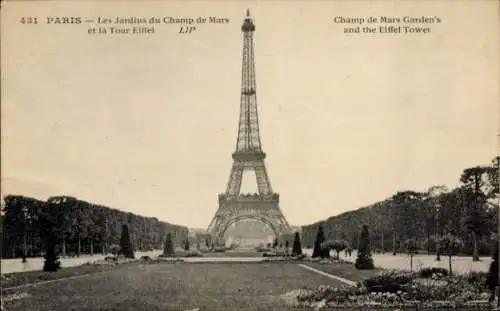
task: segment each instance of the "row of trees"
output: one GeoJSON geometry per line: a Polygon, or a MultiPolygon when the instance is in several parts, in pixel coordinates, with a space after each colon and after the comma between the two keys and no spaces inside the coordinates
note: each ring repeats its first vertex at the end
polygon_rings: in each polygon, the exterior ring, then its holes
{"type": "Polygon", "coordinates": [[[77,256],[81,254],[108,253],[110,245],[120,243],[123,225],[128,225],[132,246],[135,250],[144,251],[155,249],[161,249],[167,233],[172,233],[174,237],[174,243],[180,243],[188,237],[188,228],[160,221],[155,218],[145,217],[96,204],[89,203],[70,196],[64,196],[52,197],[45,201],[18,195],[7,195],[4,199],[4,204],[1,217],[2,229],[2,258],[36,257],[42,255],[45,251],[45,237],[47,233],[47,223],[51,224],[51,229],[57,242],[57,252],[65,256],[77,256]]]}
{"type": "MultiPolygon", "coordinates": [[[[336,259],[339,259],[339,255],[342,250],[346,250],[350,257],[351,249],[349,243],[344,240],[326,240],[324,230],[320,224],[317,231],[314,243],[312,258],[330,258],[330,250],[336,251],[336,259]]],[[[356,268],[360,270],[373,269],[375,268],[374,262],[372,256],[370,243],[369,230],[368,225],[362,225],[359,242],[357,258],[354,264],[356,268]]],[[[448,257],[449,273],[452,274],[452,256],[457,255],[463,246],[463,241],[459,238],[449,233],[442,236],[432,236],[433,241],[437,239],[436,243],[439,251],[448,257]]],[[[413,258],[418,249],[416,238],[411,238],[404,241],[405,252],[410,256],[410,271],[413,271],[413,258]]],[[[498,244],[495,244],[493,258],[498,258],[498,244]]]]}
{"type": "Polygon", "coordinates": [[[499,164],[499,157],[495,157],[490,165],[467,168],[461,173],[459,186],[454,189],[449,190],[442,186],[434,186],[424,192],[412,191],[402,191],[381,202],[336,216],[314,224],[302,227],[303,242],[306,247],[312,247],[319,227],[323,227],[327,233],[326,239],[334,240],[339,239],[348,241],[353,248],[358,248],[360,237],[357,231],[363,224],[367,224],[369,229],[370,243],[375,251],[405,252],[404,240],[415,239],[417,249],[433,252],[440,247],[433,241],[440,241],[431,237],[450,234],[459,238],[464,242],[459,253],[472,255],[476,261],[480,255],[491,255],[498,226],[498,216],[499,184],[498,180],[499,164]]]}

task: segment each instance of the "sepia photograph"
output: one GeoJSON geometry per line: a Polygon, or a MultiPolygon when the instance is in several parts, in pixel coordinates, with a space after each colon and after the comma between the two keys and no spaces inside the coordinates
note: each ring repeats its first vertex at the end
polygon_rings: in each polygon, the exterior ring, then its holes
{"type": "Polygon", "coordinates": [[[500,310],[499,264],[500,80],[500,4],[497,0],[361,1],[32,1],[10,0],[1,3],[1,210],[0,214],[1,311],[133,310],[218,311],[249,310],[500,310]]]}

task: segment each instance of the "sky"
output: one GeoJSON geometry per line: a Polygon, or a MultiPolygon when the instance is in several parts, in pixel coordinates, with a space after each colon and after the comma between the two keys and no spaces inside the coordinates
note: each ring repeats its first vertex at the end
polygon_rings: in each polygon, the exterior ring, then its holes
{"type": "MultiPolygon", "coordinates": [[[[259,117],[263,148],[267,155],[266,164],[273,190],[280,193],[280,207],[291,225],[305,225],[385,199],[400,190],[424,191],[434,184],[455,188],[463,168],[489,163],[498,152],[499,44],[498,16],[494,1],[464,1],[402,2],[300,2],[296,1],[252,2],[130,2],[119,6],[112,2],[54,2],[6,3],[2,12],[2,158],[2,194],[20,194],[42,199],[55,195],[71,195],[83,200],[195,228],[206,228],[216,211],[218,194],[225,191],[236,143],[241,79],[242,36],[240,28],[246,8],[250,8],[256,27],[254,43],[259,117]],[[20,25],[21,16],[62,16],[98,18],[169,16],[176,17],[218,16],[230,19],[228,24],[199,25],[192,34],[179,34],[179,25],[155,25],[155,33],[149,36],[89,35],[87,30],[92,25],[20,25]],[[381,16],[438,16],[443,20],[428,34],[344,34],[342,26],[331,21],[336,16],[352,17],[381,16]]],[[[251,191],[247,178],[243,184],[244,192],[251,191]]]]}

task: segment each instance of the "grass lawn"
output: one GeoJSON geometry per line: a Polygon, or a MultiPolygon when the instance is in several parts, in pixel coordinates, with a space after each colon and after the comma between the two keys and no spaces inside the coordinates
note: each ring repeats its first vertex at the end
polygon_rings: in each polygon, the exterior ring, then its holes
{"type": "Polygon", "coordinates": [[[288,291],[301,288],[312,289],[323,284],[342,286],[340,282],[315,273],[293,263],[223,263],[186,264],[156,263],[133,265],[69,280],[64,280],[32,287],[7,290],[2,293],[6,297],[15,294],[25,297],[14,300],[6,299],[4,303],[7,310],[49,310],[53,311],[84,310],[187,310],[193,309],[221,311],[246,310],[287,310],[291,309],[278,297],[288,291]]]}
{"type": "Polygon", "coordinates": [[[347,263],[323,264],[315,262],[304,262],[304,264],[308,266],[325,272],[330,274],[344,278],[351,281],[357,282],[372,276],[379,273],[385,269],[377,268],[370,270],[357,270],[353,264],[347,263]]]}
{"type": "Polygon", "coordinates": [[[106,271],[113,269],[119,268],[133,264],[134,263],[128,264],[122,264],[118,266],[106,265],[83,265],[79,266],[62,268],[62,269],[56,272],[30,271],[24,272],[20,272],[5,274],[6,279],[2,279],[1,284],[2,288],[7,288],[25,284],[58,279],[99,272],[106,271]]]}

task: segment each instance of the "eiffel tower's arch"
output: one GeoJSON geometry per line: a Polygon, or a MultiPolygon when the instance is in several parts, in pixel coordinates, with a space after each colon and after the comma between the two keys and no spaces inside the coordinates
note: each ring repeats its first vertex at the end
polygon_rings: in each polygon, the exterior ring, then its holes
{"type": "Polygon", "coordinates": [[[247,220],[255,220],[260,222],[263,224],[267,225],[272,230],[276,237],[280,237],[281,233],[277,228],[277,227],[274,223],[263,216],[257,215],[238,215],[240,216],[236,216],[231,219],[226,220],[226,222],[220,225],[214,233],[219,238],[223,238],[227,230],[235,223],[247,220]]]}
{"type": "Polygon", "coordinates": [[[262,223],[270,227],[277,237],[291,233],[291,228],[281,212],[279,205],[279,194],[274,193],[269,195],[249,194],[232,195],[224,194],[219,194],[219,208],[208,229],[208,232],[215,236],[222,238],[224,234],[233,223],[247,219],[257,220],[262,223]]]}

